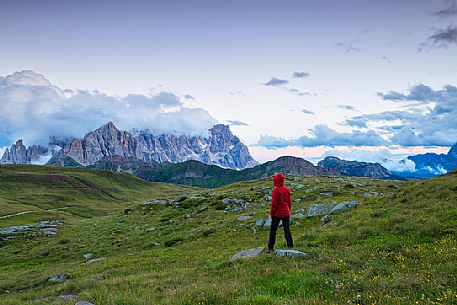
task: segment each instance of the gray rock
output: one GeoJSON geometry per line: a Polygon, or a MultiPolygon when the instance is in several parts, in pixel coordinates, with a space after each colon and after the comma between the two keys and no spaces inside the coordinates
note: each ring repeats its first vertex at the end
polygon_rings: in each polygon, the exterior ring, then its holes
{"type": "Polygon", "coordinates": [[[286,250],[278,249],[274,251],[275,254],[279,256],[288,257],[300,257],[304,258],[307,257],[307,254],[303,252],[296,250],[286,250]]]}
{"type": "Polygon", "coordinates": [[[329,214],[336,205],[336,203],[331,203],[333,204],[313,204],[308,208],[307,215],[308,217],[312,217],[324,215],[329,214]]]}
{"type": "Polygon", "coordinates": [[[261,227],[263,227],[265,225],[266,221],[264,219],[260,219],[256,221],[255,225],[261,227]]]}
{"type": "Polygon", "coordinates": [[[54,276],[53,276],[49,278],[48,277],[48,282],[58,283],[62,282],[70,276],[66,274],[59,274],[54,276]]]}
{"type": "Polygon", "coordinates": [[[237,217],[237,220],[240,221],[246,221],[252,219],[252,216],[246,215],[241,216],[237,217]]]}
{"type": "Polygon", "coordinates": [[[247,250],[242,251],[235,254],[231,259],[233,261],[239,259],[243,259],[257,257],[263,252],[264,248],[265,247],[257,247],[259,248],[254,248],[247,250]]]}
{"type": "Polygon", "coordinates": [[[227,205],[231,203],[231,199],[229,198],[224,198],[220,201],[225,205],[227,205]]]}
{"type": "Polygon", "coordinates": [[[76,295],[70,294],[66,294],[64,295],[60,295],[56,297],[57,300],[62,301],[70,301],[78,296],[76,295]]]}
{"type": "Polygon", "coordinates": [[[336,214],[348,209],[355,208],[358,204],[358,202],[354,200],[350,201],[348,201],[342,202],[338,204],[331,210],[330,214],[336,214]]]}
{"type": "Polygon", "coordinates": [[[89,264],[99,262],[107,259],[104,257],[99,257],[101,258],[91,259],[86,262],[86,264],[89,264]]]}
{"type": "Polygon", "coordinates": [[[95,304],[85,301],[79,301],[74,305],[95,305],[95,304]]]}
{"type": "Polygon", "coordinates": [[[297,213],[293,215],[291,215],[291,219],[302,219],[306,216],[305,215],[301,213],[297,213]]]}
{"type": "Polygon", "coordinates": [[[272,196],[265,196],[264,199],[268,201],[271,201],[272,200],[272,196]]]}
{"type": "Polygon", "coordinates": [[[87,253],[83,255],[83,257],[85,260],[89,260],[93,255],[92,253],[87,253]]]}

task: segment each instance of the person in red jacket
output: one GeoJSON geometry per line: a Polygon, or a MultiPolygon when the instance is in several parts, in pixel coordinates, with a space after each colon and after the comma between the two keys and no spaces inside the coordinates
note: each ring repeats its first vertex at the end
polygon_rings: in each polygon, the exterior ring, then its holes
{"type": "Polygon", "coordinates": [[[280,221],[282,221],[284,232],[288,247],[291,248],[293,247],[293,243],[292,236],[290,230],[290,210],[292,206],[292,200],[291,196],[290,189],[284,186],[284,182],[285,178],[283,174],[278,174],[274,176],[274,184],[275,188],[272,190],[272,200],[271,204],[270,213],[272,219],[270,229],[270,234],[268,246],[268,252],[272,252],[275,244],[276,234],[277,229],[279,225],[280,221]]]}

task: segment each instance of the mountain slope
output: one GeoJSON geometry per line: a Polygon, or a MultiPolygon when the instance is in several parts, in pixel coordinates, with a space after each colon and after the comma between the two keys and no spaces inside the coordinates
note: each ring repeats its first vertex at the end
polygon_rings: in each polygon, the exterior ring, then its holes
{"type": "Polygon", "coordinates": [[[165,194],[179,194],[192,192],[192,188],[155,183],[148,183],[129,174],[79,168],[70,168],[24,165],[0,165],[0,227],[10,224],[22,224],[44,219],[53,219],[57,218],[69,220],[105,215],[110,212],[118,211],[134,203],[154,195],[165,194]],[[17,217],[8,217],[9,214],[27,212],[17,217]]]}
{"type": "MultiPolygon", "coordinates": [[[[291,228],[296,248],[309,254],[306,259],[282,257],[264,254],[248,260],[230,261],[231,257],[239,251],[265,245],[268,238],[268,229],[256,225],[256,220],[268,218],[268,201],[263,198],[272,189],[271,178],[248,182],[242,182],[209,191],[203,190],[186,198],[176,197],[169,201],[162,194],[139,202],[128,213],[120,212],[102,217],[97,217],[61,227],[55,237],[29,237],[18,240],[0,241],[1,253],[0,260],[0,302],[6,304],[74,304],[81,299],[97,304],[344,304],[453,304],[457,302],[456,254],[457,172],[431,180],[404,182],[345,177],[323,177],[316,179],[287,176],[286,185],[292,188],[294,203],[291,214],[295,215],[291,228]],[[323,220],[299,216],[314,203],[327,204],[355,199],[359,204],[355,209],[329,216],[323,220]],[[47,280],[56,275],[64,275],[60,282],[47,280]],[[69,301],[61,301],[64,295],[73,298],[69,301]],[[238,220],[240,216],[252,216],[246,220],[238,220]]],[[[285,247],[282,232],[278,230],[277,247],[285,247]]]]}
{"type": "Polygon", "coordinates": [[[148,181],[165,182],[181,184],[202,187],[218,187],[239,181],[252,180],[271,176],[278,172],[303,176],[314,176],[339,175],[337,171],[314,166],[312,163],[301,158],[291,157],[281,157],[275,160],[257,166],[239,171],[229,169],[225,169],[214,165],[210,165],[195,161],[189,161],[178,163],[145,163],[141,161],[136,162],[132,159],[120,158],[105,158],[91,166],[94,168],[125,171],[130,172],[136,176],[148,181]]]}
{"type": "Polygon", "coordinates": [[[330,156],[319,162],[318,165],[323,168],[332,169],[342,173],[343,175],[361,177],[368,177],[378,179],[401,179],[400,177],[395,175],[391,173],[379,163],[373,163],[354,161],[349,161],[330,156]]]}

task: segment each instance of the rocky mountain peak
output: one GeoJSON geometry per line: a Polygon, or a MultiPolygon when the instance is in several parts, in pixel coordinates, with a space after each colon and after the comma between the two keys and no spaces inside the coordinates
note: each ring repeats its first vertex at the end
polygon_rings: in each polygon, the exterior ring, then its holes
{"type": "Polygon", "coordinates": [[[343,160],[339,158],[333,156],[329,156],[323,160],[318,162],[318,166],[324,168],[337,170],[338,171],[345,175],[352,176],[364,177],[368,177],[378,179],[398,179],[398,177],[391,173],[379,163],[373,163],[354,161],[343,160]]]}
{"type": "Polygon", "coordinates": [[[447,155],[449,157],[457,159],[457,143],[453,145],[449,151],[447,155]]]}
{"type": "Polygon", "coordinates": [[[33,145],[28,148],[23,144],[23,140],[19,138],[16,143],[11,146],[10,149],[6,149],[0,161],[1,164],[29,164],[33,162],[39,160],[40,156],[45,155],[48,151],[48,149],[38,145],[33,145]]]}
{"type": "Polygon", "coordinates": [[[54,158],[53,162],[57,161],[57,164],[63,165],[65,158],[69,157],[84,166],[91,165],[104,158],[113,156],[134,157],[145,162],[170,162],[174,163],[195,160],[228,168],[241,169],[254,166],[258,164],[249,153],[248,149],[237,137],[232,134],[228,125],[216,125],[210,129],[207,137],[195,136],[181,136],[166,134],[156,135],[146,130],[129,132],[119,130],[111,121],[99,128],[86,134],[83,138],[74,140],[66,144],[61,151],[59,158],[54,158]]]}

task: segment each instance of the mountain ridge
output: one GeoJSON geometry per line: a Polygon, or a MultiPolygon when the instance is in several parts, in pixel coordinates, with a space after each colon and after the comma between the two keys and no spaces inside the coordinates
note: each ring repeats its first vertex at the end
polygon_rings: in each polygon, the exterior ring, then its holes
{"type": "MultiPolygon", "coordinates": [[[[61,139],[57,137],[50,137],[49,146],[60,146],[60,150],[52,152],[52,157],[47,164],[64,166],[69,163],[68,158],[83,166],[90,166],[103,158],[112,156],[133,157],[146,162],[154,161],[159,163],[168,162],[176,163],[191,160],[197,160],[205,163],[218,165],[225,168],[242,169],[258,165],[250,154],[248,149],[237,136],[233,135],[228,125],[218,124],[209,129],[207,137],[199,136],[180,136],[168,134],[155,135],[146,130],[135,132],[120,131],[111,121],[99,128],[89,132],[80,139],[61,139]]],[[[13,145],[10,150],[6,150],[1,160],[2,164],[28,164],[35,160],[27,155],[27,148],[22,144],[22,140],[18,140],[20,147],[19,152],[15,153],[17,145],[13,145]]],[[[40,152],[50,154],[50,149],[40,147],[40,152]]],[[[38,151],[38,146],[34,149],[38,151]]]]}

